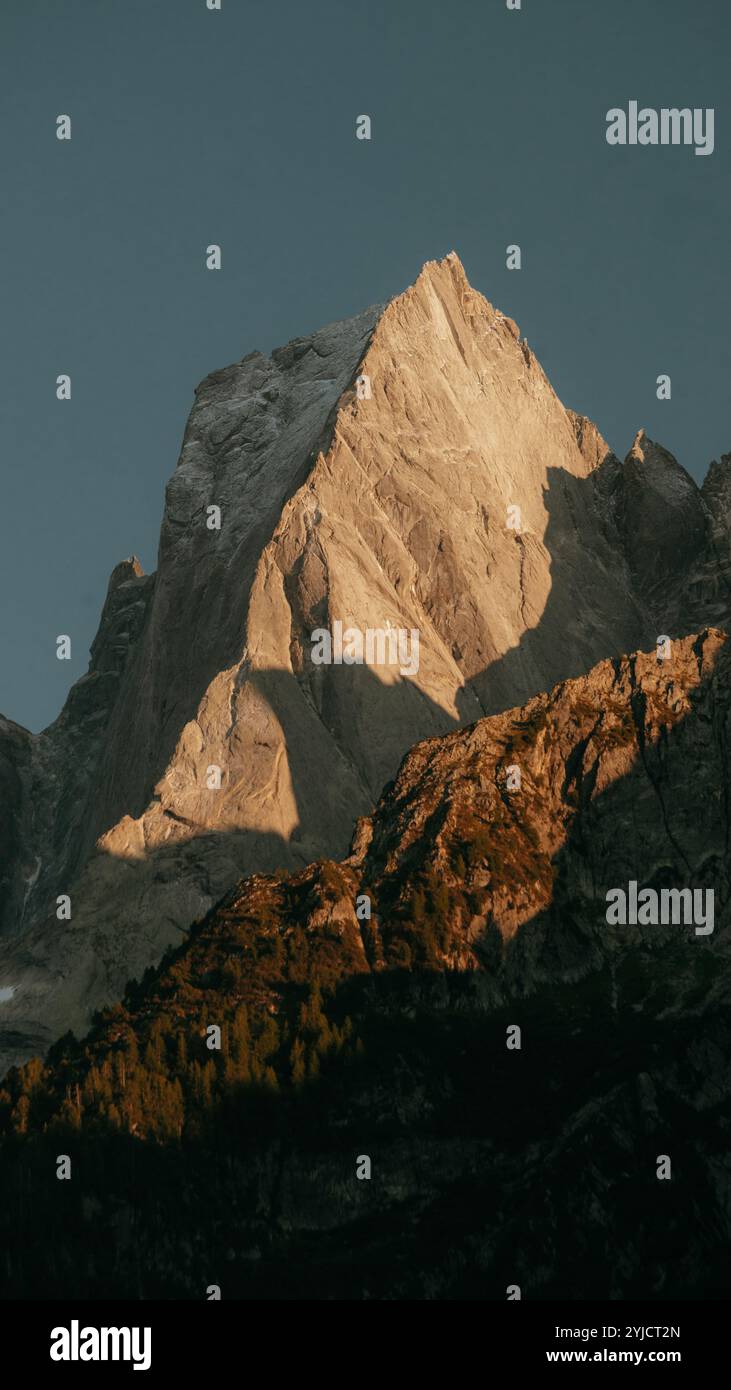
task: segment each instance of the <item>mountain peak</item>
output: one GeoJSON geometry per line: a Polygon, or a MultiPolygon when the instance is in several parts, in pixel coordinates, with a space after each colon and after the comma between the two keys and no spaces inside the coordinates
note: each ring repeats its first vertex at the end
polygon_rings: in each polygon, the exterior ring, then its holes
{"type": "Polygon", "coordinates": [[[638,464],[662,466],[670,469],[679,470],[695,486],[694,481],[670,451],[650,438],[645,429],[641,428],[637,432],[625,460],[626,463],[633,462],[638,464]]]}
{"type": "Polygon", "coordinates": [[[115,589],[121,584],[136,579],[145,577],[141,563],[136,555],[132,555],[115,566],[110,576],[108,587],[108,591],[115,589]]]}
{"type": "MultiPolygon", "coordinates": [[[[424,265],[411,287],[383,305],[208,375],[196,392],[177,465],[167,486],[157,573],[146,577],[134,556],[113,570],[88,673],[73,687],[61,716],[30,748],[0,728],[0,749],[24,834],[7,878],[13,904],[22,904],[23,940],[1,944],[0,966],[16,989],[14,1027],[34,1038],[74,1027],[151,964],[242,877],[346,854],[356,818],[367,815],[411,746],[527,700],[605,659],[655,643],[658,632],[676,634],[688,575],[706,554],[706,505],[680,465],[641,431],[621,466],[591,421],[564,408],[515,325],[471,286],[454,252],[424,265]],[[314,636],[337,628],[361,639],[361,658],[314,661],[314,636]],[[59,948],[54,906],[59,883],[73,899],[73,919],[59,948]],[[391,660],[386,633],[408,638],[412,660],[391,660]],[[22,867],[39,863],[30,882],[22,867]]],[[[701,575],[693,627],[724,618],[724,593],[714,593],[711,614],[705,614],[707,588],[701,575]]]]}
{"type": "MultiPolygon", "coordinates": [[[[450,275],[456,283],[472,291],[472,287],[469,283],[466,272],[459,256],[455,251],[451,251],[443,257],[429,260],[424,262],[414,284],[418,284],[419,280],[424,277],[437,279],[446,274],[450,275]]],[[[409,293],[408,288],[404,293],[409,293]]]]}
{"type": "Polygon", "coordinates": [[[669,450],[651,439],[644,428],[639,430],[625,459],[625,476],[635,478],[643,488],[648,487],[663,498],[666,504],[678,510],[690,506],[700,515],[700,491],[694,479],[669,450]]]}

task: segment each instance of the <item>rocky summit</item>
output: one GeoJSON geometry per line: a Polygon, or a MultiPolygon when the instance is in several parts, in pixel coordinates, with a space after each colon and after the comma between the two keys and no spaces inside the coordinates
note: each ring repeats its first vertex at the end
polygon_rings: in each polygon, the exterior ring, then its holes
{"type": "MultiPolygon", "coordinates": [[[[677,658],[676,640],[709,626],[727,626],[731,588],[731,455],[713,464],[701,489],[670,454],[640,432],[622,464],[591,422],[562,406],[516,325],[471,288],[456,255],[425,265],[412,287],[389,302],[265,355],[257,351],[207,378],[197,390],[176,470],[168,484],[156,574],[146,577],[135,560],[122,561],[112,573],[88,672],[72,689],[58,720],[38,737],[0,720],[0,1069],[43,1049],[69,1028],[83,1032],[96,1008],[121,996],[127,981],[153,966],[247,874],[301,870],[313,860],[346,854],[355,820],[368,815],[410,748],[442,735],[442,759],[474,722],[521,704],[596,665],[667,639],[677,658]],[[342,630],[382,635],[363,652],[384,651],[392,633],[418,633],[418,670],[378,660],[312,661],[313,633],[342,630]]],[[[686,816],[691,845],[704,822],[688,770],[681,791],[667,801],[667,817],[686,816]]],[[[533,880],[507,897],[500,928],[524,940],[533,880]]],[[[545,756],[580,796],[584,752],[567,761],[545,743],[545,756]]],[[[549,847],[536,859],[536,902],[549,894],[549,847]]],[[[519,833],[501,796],[495,841],[519,833]]],[[[560,821],[540,833],[558,836],[560,821]]]]}

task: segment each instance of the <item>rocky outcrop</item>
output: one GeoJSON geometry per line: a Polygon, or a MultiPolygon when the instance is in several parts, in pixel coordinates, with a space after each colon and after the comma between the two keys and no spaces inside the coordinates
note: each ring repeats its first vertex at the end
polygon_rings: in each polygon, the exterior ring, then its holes
{"type": "MultiPolygon", "coordinates": [[[[525,993],[542,981],[571,980],[639,939],[649,952],[668,950],[668,927],[607,927],[607,893],[632,881],[656,889],[681,886],[714,890],[713,946],[728,952],[731,885],[727,860],[731,717],[731,657],[725,633],[708,631],[674,643],[667,662],[650,652],[601,663],[585,676],[562,684],[522,707],[412,749],[383,798],[370,828],[361,828],[353,863],[375,890],[385,917],[407,915],[413,892],[426,877],[458,894],[442,964],[460,970],[477,968],[499,957],[504,988],[525,993]]],[[[673,999],[677,1002],[682,986],[678,976],[673,999]]],[[[693,947],[692,930],[684,945],[693,947]]]]}
{"type": "Polygon", "coordinates": [[[606,458],[600,472],[595,475],[598,490],[606,503],[611,532],[630,569],[633,592],[659,634],[684,635],[705,623],[727,625],[731,608],[731,508],[728,501],[731,488],[731,456],[723,455],[721,461],[712,463],[701,489],[667,449],[649,439],[645,431],[640,429],[623,464],[613,456],[606,458]]]}
{"type": "Polygon", "coordinates": [[[726,620],[726,589],[708,559],[723,545],[722,484],[714,482],[706,501],[677,464],[643,437],[622,466],[589,420],[565,411],[516,326],[470,287],[456,255],[426,265],[413,286],[388,304],[212,375],[198,389],[175,473],[168,486],[157,573],[146,578],[132,561],[114,571],[88,676],[76,685],[58,722],[35,741],[21,820],[24,862],[36,865],[21,915],[6,915],[6,930],[22,931],[22,945],[0,945],[0,979],[17,991],[0,1016],[13,1038],[85,1027],[91,1011],[151,964],[245,873],[301,866],[323,854],[344,854],[356,817],[366,814],[412,744],[518,703],[597,662],[689,629],[682,597],[692,586],[694,626],[726,620]],[[335,626],[419,634],[419,669],[378,662],[314,665],[312,634],[335,626]],[[60,893],[71,896],[72,920],[59,925],[54,906],[60,893]]]}
{"type": "Polygon", "coordinates": [[[520,707],[418,745],[408,754],[342,863],[321,862],[291,875],[253,876],[238,884],[164,964],[101,1016],[87,1040],[60,1042],[45,1066],[35,1060],[0,1086],[3,1278],[14,1294],[199,1298],[210,1280],[229,1298],[475,1298],[501,1301],[516,1283],[526,1299],[677,1299],[725,1297],[731,1204],[728,1089],[731,1078],[731,886],[728,857],[731,646],[722,632],[707,630],[675,643],[668,661],[653,652],[608,661],[520,707]],[[643,890],[715,892],[713,931],[699,934],[692,923],[617,924],[607,919],[607,892],[633,881],[643,890]],[[46,1172],[62,1140],[79,1168],[82,1196],[59,1223],[46,1172]],[[20,1229],[14,1212],[29,1184],[37,1199],[20,1229]],[[670,1182],[658,1181],[658,1157],[671,1164],[670,1182]],[[206,1045],[212,1022],[220,1028],[220,1050],[206,1045]]]}
{"type": "Polygon", "coordinates": [[[676,633],[692,599],[687,590],[688,577],[697,567],[709,540],[709,517],[699,489],[693,480],[668,451],[648,438],[641,430],[623,464],[619,524],[636,589],[648,607],[676,633]]]}

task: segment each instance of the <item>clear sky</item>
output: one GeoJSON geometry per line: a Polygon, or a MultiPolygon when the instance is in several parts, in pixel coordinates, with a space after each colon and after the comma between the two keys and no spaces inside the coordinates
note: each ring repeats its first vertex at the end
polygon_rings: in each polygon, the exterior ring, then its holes
{"type": "Polygon", "coordinates": [[[729,0],[528,0],[514,13],[500,0],[227,0],[213,13],[203,0],[2,0],[0,11],[1,302],[0,501],[0,712],[36,730],[56,717],[70,682],[84,672],[111,568],[133,552],[154,569],[165,481],[174,467],[194,386],[210,371],[390,297],[412,282],[423,262],[456,249],[473,284],[519,323],[564,403],[591,416],[619,454],[643,425],[701,479],[711,458],[731,449],[728,252],[730,219],[729,0]],[[691,147],[609,148],[605,112],[632,100],[643,106],[715,108],[715,151],[699,158],[691,147]],[[223,270],[205,271],[205,247],[222,245],[223,270]],[[73,662],[56,660],[55,637],[71,634],[73,662]],[[522,246],[523,269],[506,270],[507,244],[522,246]],[[56,140],[58,114],[72,116],[72,141],[56,140]],[[359,114],[372,116],[371,142],[354,138],[359,114]],[[72,400],[56,401],[56,377],[72,376],[72,400]],[[658,374],[672,377],[672,400],[656,400],[658,374]]]}

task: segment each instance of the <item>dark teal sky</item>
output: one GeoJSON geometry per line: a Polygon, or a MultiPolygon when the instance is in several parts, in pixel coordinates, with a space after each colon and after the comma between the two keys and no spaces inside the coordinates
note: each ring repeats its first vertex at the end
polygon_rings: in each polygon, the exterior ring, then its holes
{"type": "Polygon", "coordinates": [[[731,449],[729,334],[729,48],[731,8],[725,0],[530,0],[514,13],[500,0],[224,0],[221,13],[207,11],[204,0],[2,0],[0,7],[0,250],[2,315],[0,712],[37,730],[56,716],[71,680],[84,671],[111,567],[133,552],[154,569],[165,480],[173,470],[194,387],[203,376],[257,348],[265,350],[397,293],[413,281],[423,261],[457,250],[473,284],[519,323],[564,403],[593,417],[616,452],[624,453],[642,424],[700,478],[711,458],[731,449]],[[689,148],[610,148],[605,142],[606,112],[635,98],[644,106],[715,107],[715,152],[702,159],[689,148]],[[204,249],[212,241],[223,247],[222,273],[204,270],[204,249]],[[505,270],[505,246],[515,241],[523,247],[523,271],[505,270]],[[57,403],[54,382],[61,371],[73,377],[72,402],[57,403]],[[673,400],[657,402],[654,382],[661,371],[672,376],[673,400]],[[75,660],[56,661],[55,637],[71,634],[75,660]],[[372,115],[372,142],[355,140],[355,117],[372,115]],[[56,141],[55,117],[72,116],[72,142],[56,141]]]}

